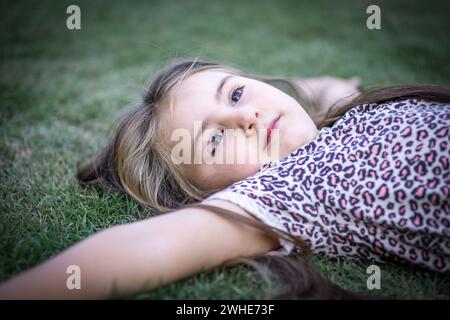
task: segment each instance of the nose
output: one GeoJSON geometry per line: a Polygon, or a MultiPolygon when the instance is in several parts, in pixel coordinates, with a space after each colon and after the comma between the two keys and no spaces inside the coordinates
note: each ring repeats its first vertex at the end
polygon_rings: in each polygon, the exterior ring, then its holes
{"type": "Polygon", "coordinates": [[[255,133],[258,128],[258,123],[260,116],[260,114],[254,107],[248,106],[247,107],[243,107],[235,109],[228,110],[224,118],[224,123],[228,128],[235,129],[242,129],[247,137],[255,133]]]}

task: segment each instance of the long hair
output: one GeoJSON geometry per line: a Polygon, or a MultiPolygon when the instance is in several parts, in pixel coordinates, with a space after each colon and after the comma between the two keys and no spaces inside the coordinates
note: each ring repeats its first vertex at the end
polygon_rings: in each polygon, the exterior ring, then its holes
{"type": "Polygon", "coordinates": [[[227,65],[195,60],[177,60],[159,72],[151,81],[140,105],[131,110],[122,117],[114,136],[109,144],[84,165],[79,165],[77,177],[82,184],[109,190],[116,190],[132,197],[142,204],[160,212],[168,212],[188,206],[205,208],[216,214],[240,223],[250,225],[263,231],[275,239],[281,237],[292,242],[307,257],[304,262],[289,257],[269,256],[265,255],[237,261],[257,267],[262,264],[268,267],[271,272],[290,285],[289,289],[274,298],[320,298],[324,299],[361,298],[367,297],[344,290],[323,277],[312,268],[309,262],[310,250],[305,241],[287,233],[268,226],[261,222],[246,218],[232,211],[198,202],[208,197],[213,192],[206,190],[202,190],[190,183],[179,166],[175,165],[170,159],[170,154],[162,140],[162,129],[164,122],[162,106],[165,100],[183,80],[197,72],[215,69],[265,82],[275,86],[286,86],[295,98],[300,101],[312,118],[319,129],[327,126],[331,126],[353,107],[361,104],[378,103],[398,98],[415,97],[444,102],[450,102],[450,88],[431,85],[415,85],[373,88],[364,92],[348,103],[330,108],[325,114],[313,114],[314,108],[310,101],[305,101],[300,97],[305,96],[300,87],[291,80],[281,77],[262,76],[242,71],[227,65]]]}

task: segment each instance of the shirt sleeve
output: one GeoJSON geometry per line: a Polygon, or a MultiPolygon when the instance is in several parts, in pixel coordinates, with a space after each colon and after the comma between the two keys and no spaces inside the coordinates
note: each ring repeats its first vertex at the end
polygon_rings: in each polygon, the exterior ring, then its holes
{"type": "MultiPolygon", "coordinates": [[[[247,195],[239,193],[237,189],[227,189],[219,192],[217,192],[201,202],[207,204],[211,200],[223,200],[228,201],[238,206],[246,211],[260,221],[268,226],[286,232],[290,232],[280,217],[270,212],[261,202],[256,199],[253,199],[247,195]]],[[[283,238],[279,237],[279,241],[281,246],[277,249],[267,252],[266,255],[289,255],[295,248],[294,244],[283,238]]]]}

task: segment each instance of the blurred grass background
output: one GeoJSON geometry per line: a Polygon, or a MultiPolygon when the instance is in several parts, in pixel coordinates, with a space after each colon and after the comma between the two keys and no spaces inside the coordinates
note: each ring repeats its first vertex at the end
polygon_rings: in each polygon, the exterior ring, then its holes
{"type": "MultiPolygon", "coordinates": [[[[0,281],[34,265],[93,233],[112,225],[145,218],[149,214],[134,202],[112,194],[100,194],[93,190],[82,190],[74,177],[77,163],[86,158],[106,142],[109,127],[127,107],[139,101],[147,80],[171,59],[178,57],[198,57],[229,64],[252,72],[284,76],[313,76],[328,74],[341,77],[360,76],[364,86],[379,84],[418,83],[448,84],[450,79],[449,1],[376,1],[381,9],[381,30],[367,30],[366,25],[366,9],[373,1],[301,1],[297,0],[265,1],[45,1],[2,1],[0,7],[0,237],[0,281]],[[81,30],[70,31],[66,27],[66,7],[75,3],[81,7],[81,30]]],[[[140,299],[260,299],[272,291],[248,267],[236,266],[198,275],[134,297],[140,299]]],[[[378,293],[398,298],[450,298],[450,279],[437,274],[394,264],[384,264],[382,268],[382,288],[378,293]]],[[[370,262],[355,262],[317,257],[313,260],[323,274],[339,285],[353,290],[366,291],[366,269],[370,262]]]]}

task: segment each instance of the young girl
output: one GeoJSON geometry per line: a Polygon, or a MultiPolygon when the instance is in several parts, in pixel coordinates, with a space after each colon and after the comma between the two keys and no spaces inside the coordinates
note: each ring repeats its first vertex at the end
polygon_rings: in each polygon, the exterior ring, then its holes
{"type": "Polygon", "coordinates": [[[355,296],[324,279],[306,265],[286,256],[296,251],[306,254],[310,252],[379,262],[393,260],[444,273],[450,273],[450,164],[450,88],[437,86],[401,86],[372,89],[351,100],[349,94],[354,93],[355,82],[340,81],[325,77],[292,82],[282,78],[261,77],[211,62],[183,60],[171,64],[154,78],[140,106],[130,112],[123,118],[111,143],[89,163],[79,169],[78,178],[85,184],[123,192],[145,205],[166,213],[141,221],[109,228],[84,240],[42,264],[9,280],[0,286],[0,296],[4,298],[108,298],[112,293],[124,295],[152,289],[184,277],[216,267],[263,257],[292,285],[284,297],[342,298],[355,296]],[[66,268],[74,265],[80,269],[81,290],[68,290],[66,268]],[[297,100],[274,86],[278,83],[291,85],[297,100]],[[304,100],[310,100],[322,111],[313,118],[304,100]],[[329,108],[339,95],[343,98],[329,108]]]}

